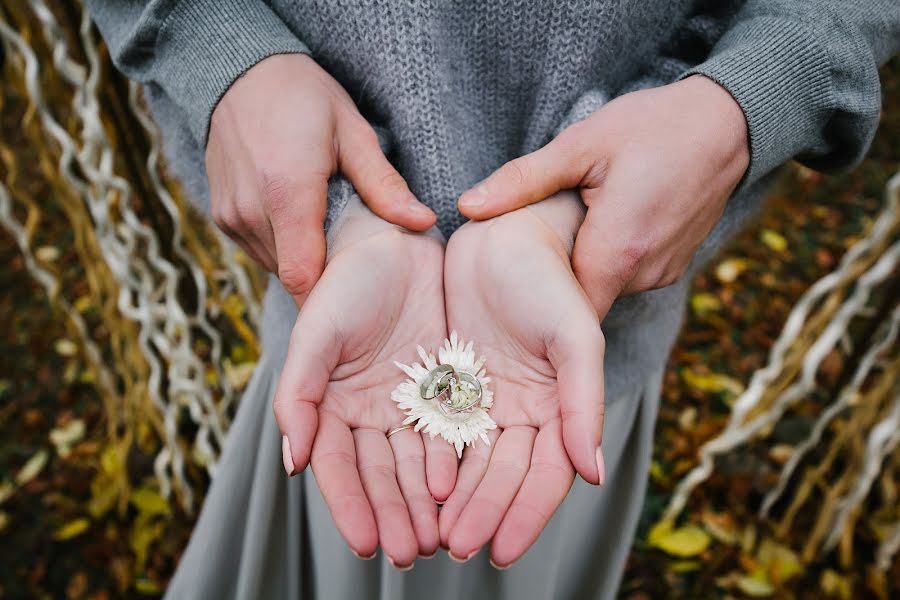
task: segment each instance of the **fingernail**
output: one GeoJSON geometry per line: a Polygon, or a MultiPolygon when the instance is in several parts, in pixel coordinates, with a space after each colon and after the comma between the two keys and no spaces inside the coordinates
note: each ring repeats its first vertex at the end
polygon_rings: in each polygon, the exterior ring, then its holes
{"type": "Polygon", "coordinates": [[[462,207],[466,207],[471,208],[478,207],[484,204],[488,195],[488,190],[484,184],[480,184],[473,189],[463,194],[458,204],[462,207]]]}
{"type": "Polygon", "coordinates": [[[388,556],[388,559],[390,563],[393,567],[399,571],[404,572],[412,570],[413,567],[415,563],[414,562],[406,566],[402,567],[398,567],[390,556],[388,556]]]}
{"type": "Polygon", "coordinates": [[[423,204],[416,200],[410,200],[407,206],[408,210],[414,213],[421,214],[425,215],[425,214],[429,215],[433,214],[433,211],[423,204]]]}
{"type": "Polygon", "coordinates": [[[452,552],[448,550],[448,554],[451,559],[455,561],[460,563],[464,563],[468,561],[476,554],[477,554],[478,550],[471,552],[466,558],[462,558],[455,556],[452,552]]]}
{"type": "Polygon", "coordinates": [[[351,552],[359,559],[367,561],[372,559],[376,556],[377,552],[377,551],[372,553],[371,555],[365,557],[361,555],[354,550],[351,549],[351,552]]]}
{"type": "Polygon", "coordinates": [[[596,462],[597,462],[599,478],[598,485],[603,485],[605,481],[606,473],[605,464],[603,456],[602,450],[599,446],[596,451],[596,462]]]}
{"type": "Polygon", "coordinates": [[[435,551],[428,555],[420,555],[421,559],[427,559],[425,560],[433,558],[437,553],[437,550],[435,550],[435,551]]]}
{"type": "Polygon", "coordinates": [[[489,561],[492,567],[498,570],[502,571],[507,569],[514,563],[510,563],[510,564],[505,566],[501,566],[494,562],[495,561],[491,558],[489,561]]]}
{"type": "Polygon", "coordinates": [[[289,441],[286,435],[282,435],[282,455],[284,468],[288,476],[293,476],[295,468],[292,457],[290,445],[289,441]]]}

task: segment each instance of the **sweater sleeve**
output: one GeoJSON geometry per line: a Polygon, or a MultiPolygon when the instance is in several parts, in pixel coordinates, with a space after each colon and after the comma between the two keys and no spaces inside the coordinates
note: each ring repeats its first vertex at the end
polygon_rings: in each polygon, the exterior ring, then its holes
{"type": "Polygon", "coordinates": [[[310,53],[307,47],[262,0],[87,0],[88,8],[107,44],[114,64],[129,77],[148,85],[160,88],[186,114],[193,135],[201,147],[205,147],[211,115],[218,101],[233,82],[256,63],[271,55],[290,53],[310,53]]]}
{"type": "Polygon", "coordinates": [[[742,108],[748,123],[751,151],[751,162],[742,187],[752,183],[792,157],[815,169],[830,171],[849,167],[861,160],[871,142],[879,121],[881,100],[878,66],[900,50],[900,2],[895,0],[748,0],[734,18],[705,61],[683,73],[682,78],[695,74],[705,75],[726,88],[742,108]]]}

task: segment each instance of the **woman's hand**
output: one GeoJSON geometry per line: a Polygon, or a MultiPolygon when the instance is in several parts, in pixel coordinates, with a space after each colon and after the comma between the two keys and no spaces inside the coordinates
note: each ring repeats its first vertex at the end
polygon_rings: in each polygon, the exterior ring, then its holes
{"type": "Polygon", "coordinates": [[[600,449],[603,414],[603,364],[604,340],[595,311],[573,275],[569,259],[572,240],[584,213],[576,194],[567,191],[541,203],[488,221],[467,223],[450,238],[445,265],[446,304],[449,328],[476,342],[476,354],[485,356],[495,400],[490,413],[499,428],[491,432],[492,445],[477,442],[465,449],[455,488],[440,512],[441,541],[458,560],[466,560],[492,538],[491,559],[502,568],[517,560],[533,543],[568,492],[576,470],[589,483],[601,484],[606,474],[600,449]]]}
{"type": "Polygon", "coordinates": [[[436,500],[442,501],[452,492],[457,470],[457,454],[446,442],[404,429],[386,440],[386,434],[406,418],[389,396],[404,375],[393,362],[409,363],[416,359],[416,344],[435,347],[447,336],[442,281],[444,252],[442,243],[430,235],[408,233],[377,218],[357,201],[352,201],[336,225],[337,235],[330,242],[327,266],[297,318],[273,406],[282,433],[285,468],[290,475],[301,471],[309,462],[339,531],[356,554],[366,558],[374,553],[379,542],[392,563],[399,568],[409,567],[418,555],[433,555],[439,544],[436,500]]]}
{"type": "Polygon", "coordinates": [[[382,154],[375,132],[359,112],[346,91],[308,56],[297,54],[276,55],[259,62],[229,88],[217,106],[212,116],[206,155],[213,218],[220,228],[264,268],[277,274],[286,289],[300,305],[321,274],[326,254],[323,226],[326,210],[328,177],[339,171],[346,176],[372,211],[388,221],[418,232],[435,224],[435,214],[413,197],[404,180],[382,154]]]}
{"type": "Polygon", "coordinates": [[[575,242],[572,264],[577,277],[602,320],[616,297],[669,285],[684,273],[694,254],[722,214],[726,202],[747,169],[749,158],[747,125],[742,110],[726,90],[711,80],[698,75],[664,87],[627,94],[610,102],[584,121],[572,125],[544,148],[510,162],[460,198],[459,208],[468,218],[485,219],[541,200],[562,189],[579,188],[588,213],[575,242]]]}

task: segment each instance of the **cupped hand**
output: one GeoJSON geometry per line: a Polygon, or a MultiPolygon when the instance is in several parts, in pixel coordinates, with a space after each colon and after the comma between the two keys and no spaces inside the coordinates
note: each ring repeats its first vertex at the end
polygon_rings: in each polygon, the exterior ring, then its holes
{"type": "Polygon", "coordinates": [[[284,466],[290,475],[310,466],[339,531],[356,554],[368,558],[380,544],[391,562],[400,569],[411,565],[417,555],[430,556],[438,548],[437,503],[449,495],[456,480],[457,456],[450,445],[406,429],[386,439],[386,434],[401,424],[405,416],[391,399],[391,391],[404,377],[394,362],[410,363],[416,359],[416,344],[435,347],[447,336],[442,281],[444,250],[441,242],[427,234],[414,234],[385,223],[353,199],[336,226],[337,234],[330,242],[328,261],[322,276],[298,315],[273,405],[283,437],[284,466]]]}
{"type": "Polygon", "coordinates": [[[326,254],[323,226],[327,203],[327,181],[337,171],[346,176],[372,211],[388,221],[415,231],[427,230],[435,221],[435,214],[415,198],[402,177],[384,157],[375,132],[359,112],[346,91],[308,56],[296,54],[270,56],[257,64],[231,86],[218,103],[212,116],[206,156],[212,214],[219,227],[264,268],[277,274],[286,289],[300,305],[321,274],[326,254]]]}
{"type": "Polygon", "coordinates": [[[697,249],[719,220],[728,199],[749,166],[748,126],[740,107],[726,90],[704,76],[696,75],[670,85],[627,94],[608,103],[584,121],[572,125],[542,149],[507,163],[474,189],[462,195],[458,204],[463,214],[474,219],[485,219],[544,199],[559,190],[578,188],[589,210],[577,236],[572,260],[576,275],[602,320],[619,294],[629,294],[670,285],[684,273],[697,249]]]}
{"type": "Polygon", "coordinates": [[[603,366],[604,340],[595,311],[573,275],[569,258],[572,240],[584,213],[576,194],[567,191],[541,203],[488,221],[467,223],[450,238],[445,263],[445,294],[449,328],[467,339],[475,339],[476,354],[484,356],[495,397],[490,413],[499,428],[491,432],[492,445],[476,442],[464,451],[455,488],[440,512],[441,542],[457,560],[466,560],[490,540],[493,563],[504,568],[519,558],[534,542],[571,487],[576,470],[588,483],[601,484],[606,474],[600,450],[603,415],[603,366]]]}

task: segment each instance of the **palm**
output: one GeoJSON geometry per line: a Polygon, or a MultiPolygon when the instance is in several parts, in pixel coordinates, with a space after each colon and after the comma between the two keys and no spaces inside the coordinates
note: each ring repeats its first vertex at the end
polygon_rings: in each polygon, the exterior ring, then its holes
{"type": "Polygon", "coordinates": [[[585,458],[583,438],[592,437],[593,423],[570,421],[589,416],[576,410],[576,398],[590,397],[598,407],[602,398],[602,337],[596,315],[572,273],[564,243],[534,214],[525,209],[488,223],[470,224],[470,231],[459,231],[450,242],[445,266],[446,300],[449,327],[477,340],[479,354],[485,355],[496,399],[490,413],[499,426],[491,449],[480,443],[466,450],[455,490],[441,512],[441,537],[455,555],[465,559],[493,536],[492,557],[503,566],[516,560],[536,538],[569,489],[574,478],[573,459],[582,473],[597,473],[594,440],[588,442],[590,456],[585,458]]]}
{"type": "Polygon", "coordinates": [[[450,493],[456,477],[456,456],[450,447],[407,430],[386,439],[385,435],[405,418],[389,395],[402,376],[394,361],[409,362],[415,358],[415,344],[436,345],[446,336],[442,285],[443,247],[436,239],[389,229],[352,226],[329,257],[325,271],[299,314],[276,400],[276,414],[284,432],[295,431],[289,447],[295,464],[304,465],[306,456],[338,528],[355,553],[365,557],[373,553],[379,542],[392,562],[401,568],[411,564],[417,554],[431,555],[438,547],[437,508],[433,496],[442,500],[450,493]],[[297,450],[294,438],[308,446],[297,450]]]}

